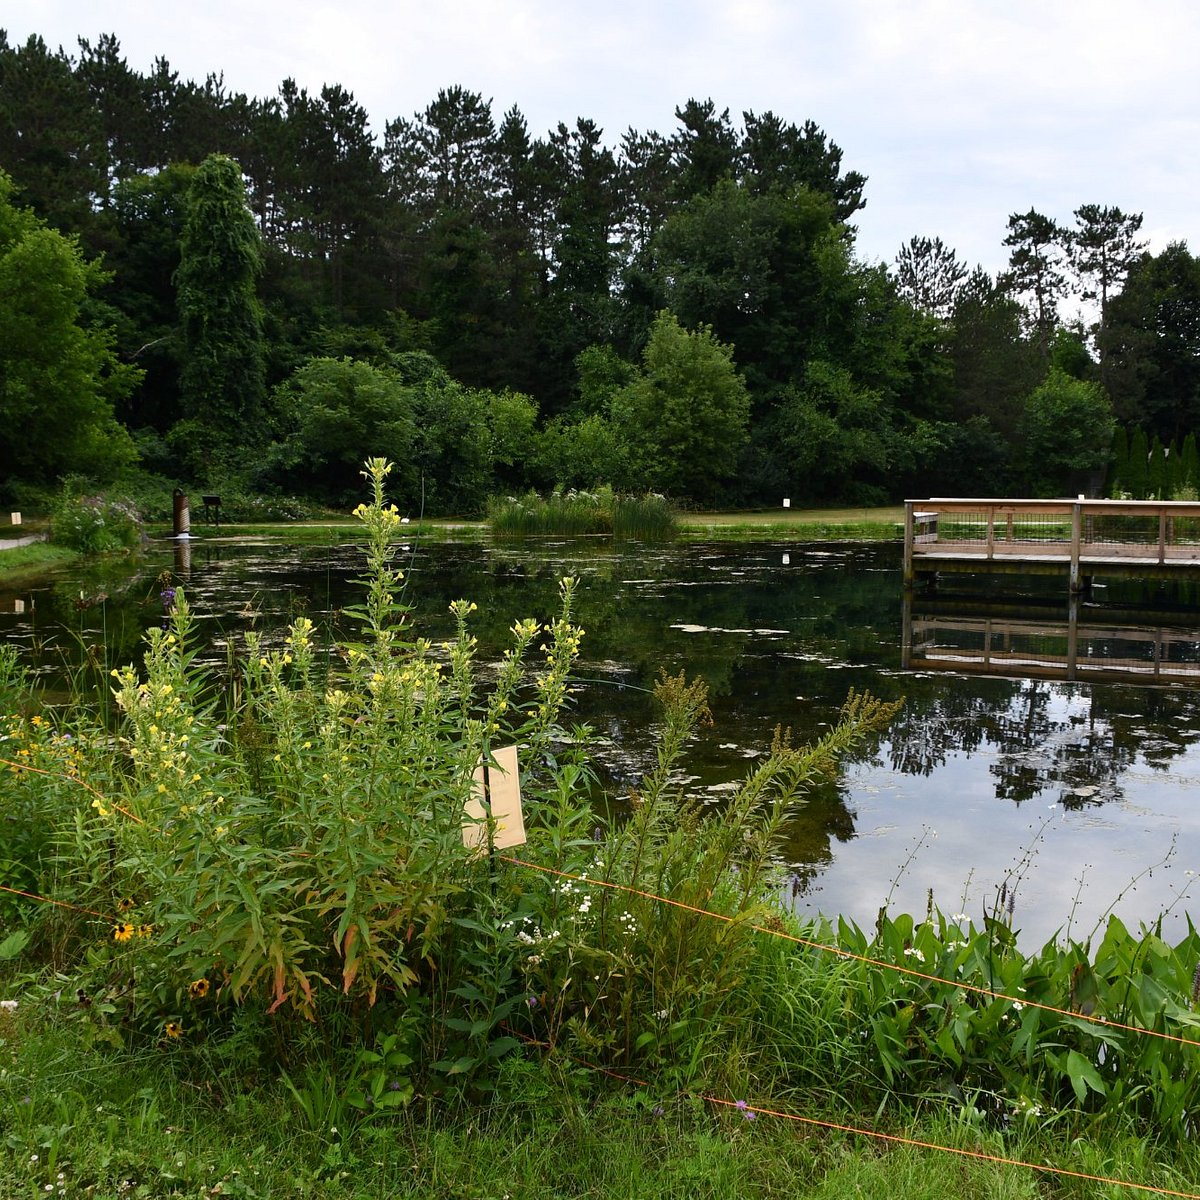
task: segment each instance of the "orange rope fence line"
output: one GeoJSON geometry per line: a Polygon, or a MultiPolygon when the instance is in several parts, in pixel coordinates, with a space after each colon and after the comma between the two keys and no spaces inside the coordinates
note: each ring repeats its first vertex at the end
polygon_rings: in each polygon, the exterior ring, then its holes
{"type": "Polygon", "coordinates": [[[1023,1168],[1038,1172],[1122,1187],[1157,1195],[1176,1197],[1186,1200],[1200,1200],[1200,1194],[1184,1192],[1076,1171],[1071,1169],[1021,1160],[980,1151],[945,1146],[920,1139],[812,1118],[705,1095],[703,1099],[711,1104],[735,1108],[747,1114],[751,1113],[771,1116],[807,1125],[955,1155],[986,1162],[1023,1168]]]}
{"type": "Polygon", "coordinates": [[[0,757],[0,766],[7,766],[17,770],[24,770],[51,778],[60,778],[79,785],[94,795],[103,805],[123,814],[139,824],[144,824],[143,820],[131,812],[112,801],[97,789],[78,777],[62,772],[55,772],[6,759],[0,757]]]}
{"type": "MultiPolygon", "coordinates": [[[[982,986],[927,973],[898,964],[889,963],[837,947],[757,924],[751,924],[750,929],[812,949],[926,981],[952,986],[967,992],[1076,1019],[1097,1025],[1161,1039],[1165,1041],[1200,1047],[1200,1041],[1181,1036],[1061,1008],[1022,997],[1014,997],[982,986]]],[[[561,871],[509,856],[500,856],[501,861],[545,873],[634,895],[731,924],[736,922],[737,918],[613,882],[561,871]]]]}
{"type": "MultiPolygon", "coordinates": [[[[805,1125],[929,1150],[938,1151],[985,1162],[1027,1169],[1038,1172],[1127,1188],[1152,1194],[1179,1198],[1179,1200],[1200,1200],[1200,1194],[1184,1192],[1097,1175],[973,1150],[946,1146],[920,1139],[800,1115],[737,1101],[701,1094],[700,1098],[713,1105],[735,1109],[745,1116],[771,1116],[805,1125]]],[[[642,1087],[651,1086],[645,1081],[570,1055],[572,1061],[615,1079],[642,1087]]],[[[547,1043],[518,1033],[520,1038],[528,1044],[547,1049],[553,1048],[547,1043]]]]}
{"type": "Polygon", "coordinates": [[[120,923],[116,917],[51,898],[9,887],[4,885],[0,885],[0,891],[60,907],[73,911],[97,917],[103,920],[120,923]]]}

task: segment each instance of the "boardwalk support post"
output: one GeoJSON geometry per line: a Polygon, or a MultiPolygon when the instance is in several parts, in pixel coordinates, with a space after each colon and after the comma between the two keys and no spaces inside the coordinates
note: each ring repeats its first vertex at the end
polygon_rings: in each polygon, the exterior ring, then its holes
{"type": "Polygon", "coordinates": [[[1072,519],[1069,578],[1069,589],[1072,594],[1076,594],[1082,589],[1082,582],[1080,572],[1080,562],[1082,531],[1081,505],[1076,501],[1072,506],[1072,519]]]}
{"type": "Polygon", "coordinates": [[[905,501],[904,530],[903,575],[903,581],[905,588],[912,588],[914,581],[913,565],[914,501],[905,501]]]}

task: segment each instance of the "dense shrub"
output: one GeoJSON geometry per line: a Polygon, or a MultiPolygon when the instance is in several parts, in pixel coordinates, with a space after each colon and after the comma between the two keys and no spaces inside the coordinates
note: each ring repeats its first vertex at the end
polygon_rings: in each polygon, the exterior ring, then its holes
{"type": "Polygon", "coordinates": [[[142,518],[135,505],[130,500],[102,495],[81,494],[68,480],[55,505],[51,523],[51,538],[54,542],[86,554],[104,553],[133,548],[140,544],[142,537],[142,518]]]}

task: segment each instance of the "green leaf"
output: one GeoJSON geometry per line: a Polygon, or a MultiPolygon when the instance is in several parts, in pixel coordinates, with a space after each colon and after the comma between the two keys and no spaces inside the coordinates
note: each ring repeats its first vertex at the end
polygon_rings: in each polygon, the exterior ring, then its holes
{"type": "Polygon", "coordinates": [[[496,1039],[490,1043],[487,1052],[488,1057],[496,1059],[518,1048],[521,1044],[519,1040],[510,1036],[505,1036],[496,1039]]]}
{"type": "Polygon", "coordinates": [[[0,961],[7,961],[16,958],[24,949],[28,943],[31,935],[25,930],[16,930],[0,941],[0,961]]]}
{"type": "Polygon", "coordinates": [[[1080,1104],[1084,1103],[1087,1090],[1091,1090],[1102,1096],[1107,1093],[1107,1089],[1093,1064],[1076,1051],[1072,1050],[1067,1054],[1066,1069],[1077,1098],[1080,1104]]]}
{"type": "Polygon", "coordinates": [[[444,1060],[435,1064],[435,1069],[442,1071],[448,1075],[454,1075],[463,1074],[471,1070],[476,1064],[478,1060],[472,1056],[462,1056],[455,1060],[444,1060]]]}

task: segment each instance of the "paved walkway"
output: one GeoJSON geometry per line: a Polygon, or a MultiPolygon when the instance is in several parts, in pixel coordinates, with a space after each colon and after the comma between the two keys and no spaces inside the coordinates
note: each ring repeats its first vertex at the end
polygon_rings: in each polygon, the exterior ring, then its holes
{"type": "Polygon", "coordinates": [[[14,539],[0,540],[0,551],[14,549],[46,540],[46,534],[32,534],[14,539]]]}

